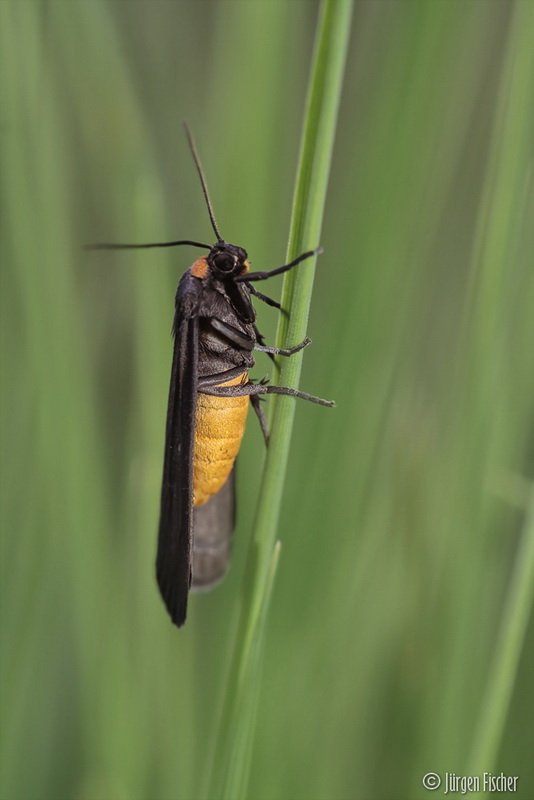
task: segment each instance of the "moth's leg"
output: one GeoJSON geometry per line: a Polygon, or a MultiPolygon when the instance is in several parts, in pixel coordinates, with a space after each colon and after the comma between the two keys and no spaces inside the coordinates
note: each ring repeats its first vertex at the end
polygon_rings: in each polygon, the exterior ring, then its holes
{"type": "MultiPolygon", "coordinates": [[[[262,346],[264,345],[265,339],[255,324],[253,325],[256,336],[257,342],[262,346]]],[[[269,358],[273,361],[271,362],[276,363],[276,361],[273,354],[269,353],[268,352],[269,358]]]]}
{"type": "Polygon", "coordinates": [[[288,349],[283,349],[261,345],[255,345],[254,350],[265,352],[269,354],[274,355],[290,356],[299,351],[303,349],[311,343],[311,339],[307,337],[306,339],[293,347],[288,349]]]}
{"type": "Polygon", "coordinates": [[[247,286],[253,295],[268,305],[276,308],[287,314],[286,310],[283,310],[279,302],[262,293],[255,289],[253,285],[246,283],[247,286]]]}
{"type": "Polygon", "coordinates": [[[266,394],[277,394],[295,397],[325,406],[331,407],[335,406],[335,402],[326,400],[297,390],[290,387],[276,386],[268,386],[262,382],[255,384],[249,382],[243,385],[229,386],[215,386],[207,387],[202,390],[204,393],[222,397],[243,396],[250,396],[266,394]]]}
{"type": "Polygon", "coordinates": [[[216,331],[221,334],[232,343],[245,350],[252,351],[256,343],[254,339],[242,331],[216,318],[210,318],[209,322],[211,327],[216,331]]]}
{"type": "Polygon", "coordinates": [[[264,438],[266,446],[268,445],[269,441],[269,433],[267,420],[265,414],[261,405],[261,398],[256,395],[251,395],[250,398],[251,404],[258,418],[259,422],[264,438]]]}
{"type": "MultiPolygon", "coordinates": [[[[312,342],[308,337],[302,342],[290,349],[283,349],[266,346],[262,344],[256,344],[253,338],[234,327],[214,317],[210,322],[211,327],[231,342],[244,349],[249,351],[254,350],[265,352],[272,355],[278,355],[289,356],[299,351],[312,342]]],[[[263,337],[259,332],[255,325],[254,328],[255,332],[261,343],[263,337]]]]}
{"type": "Polygon", "coordinates": [[[253,282],[267,279],[276,275],[284,273],[306,259],[319,254],[322,252],[322,248],[317,248],[317,249],[303,253],[287,264],[269,271],[262,271],[245,274],[234,278],[234,282],[253,282]]]}
{"type": "Polygon", "coordinates": [[[197,387],[199,391],[203,391],[207,387],[216,386],[227,381],[246,374],[248,369],[241,366],[239,367],[234,367],[222,372],[200,377],[198,378],[197,387]]]}

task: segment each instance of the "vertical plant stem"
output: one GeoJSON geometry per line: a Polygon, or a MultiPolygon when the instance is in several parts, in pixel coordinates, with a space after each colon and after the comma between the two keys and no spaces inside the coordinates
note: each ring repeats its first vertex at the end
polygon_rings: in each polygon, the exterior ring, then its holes
{"type": "MultiPolygon", "coordinates": [[[[262,646],[269,599],[275,575],[279,549],[276,542],[276,534],[294,415],[294,399],[279,396],[272,398],[271,435],[265,464],[253,538],[246,569],[241,612],[227,691],[225,696],[208,797],[212,800],[220,796],[233,800],[245,796],[250,766],[259,684],[262,646]]],[[[291,260],[300,252],[315,248],[319,241],[350,29],[352,0],[323,0],[320,9],[307,101],[293,206],[287,260],[291,260]]],[[[286,275],[282,297],[283,307],[289,310],[289,319],[281,314],[277,338],[278,346],[289,346],[305,337],[314,276],[315,259],[310,259],[286,275]]],[[[280,372],[280,381],[287,386],[297,387],[303,358],[300,353],[285,361],[280,372]]]]}

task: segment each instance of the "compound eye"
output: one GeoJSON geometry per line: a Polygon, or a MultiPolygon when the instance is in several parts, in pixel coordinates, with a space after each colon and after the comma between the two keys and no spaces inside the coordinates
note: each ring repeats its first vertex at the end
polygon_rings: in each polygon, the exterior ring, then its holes
{"type": "Polygon", "coordinates": [[[235,263],[235,258],[227,253],[219,253],[214,256],[214,263],[217,269],[224,272],[228,272],[234,269],[235,263]]]}

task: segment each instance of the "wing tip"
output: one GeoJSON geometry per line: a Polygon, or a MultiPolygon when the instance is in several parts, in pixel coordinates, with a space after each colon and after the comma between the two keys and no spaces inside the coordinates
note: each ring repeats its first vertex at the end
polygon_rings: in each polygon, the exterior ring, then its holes
{"type": "Polygon", "coordinates": [[[182,592],[178,581],[174,580],[168,575],[167,571],[158,564],[156,566],[156,577],[161,596],[172,622],[176,627],[181,628],[185,624],[187,615],[187,605],[189,586],[182,592]]]}

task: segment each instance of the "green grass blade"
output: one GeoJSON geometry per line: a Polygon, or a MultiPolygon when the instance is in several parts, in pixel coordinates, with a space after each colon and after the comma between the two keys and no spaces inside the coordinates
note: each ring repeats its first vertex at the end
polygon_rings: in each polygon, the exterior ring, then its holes
{"type": "MultiPolygon", "coordinates": [[[[528,217],[525,201],[532,183],[527,166],[531,160],[532,141],[534,136],[534,118],[532,114],[532,97],[534,93],[534,53],[531,34],[534,21],[534,10],[529,3],[517,3],[508,37],[506,57],[502,71],[490,159],[479,220],[471,280],[475,324],[474,335],[473,366],[477,369],[481,354],[490,340],[498,348],[505,291],[509,281],[509,263],[522,221],[528,217]]],[[[527,510],[522,540],[518,550],[486,685],[470,758],[469,774],[480,774],[494,768],[507,717],[534,594],[534,495],[527,510]]],[[[491,383],[481,382],[485,397],[492,396],[494,389],[491,383]]],[[[493,371],[489,371],[489,381],[494,380],[493,371]]]]}
{"type": "MultiPolygon", "coordinates": [[[[337,114],[350,21],[352,2],[334,2],[323,2],[307,107],[292,217],[290,238],[287,256],[288,262],[300,252],[314,247],[319,241],[337,114]]],[[[270,441],[266,459],[254,536],[256,555],[252,560],[256,567],[247,574],[252,584],[252,608],[249,615],[248,637],[252,639],[256,622],[261,612],[271,555],[274,546],[295,408],[295,400],[275,395],[273,405],[270,441]]],[[[314,276],[315,259],[310,259],[286,275],[282,297],[282,307],[289,309],[289,318],[281,314],[277,342],[277,346],[290,346],[305,337],[314,276]]],[[[280,373],[280,385],[297,386],[302,362],[302,352],[284,360],[280,373]]]]}
{"type": "MultiPolygon", "coordinates": [[[[245,578],[242,609],[230,677],[230,685],[225,699],[209,795],[229,798],[244,797],[250,766],[254,721],[259,685],[261,650],[276,560],[276,532],[294,415],[294,399],[274,396],[270,443],[267,454],[254,532],[245,578]]],[[[291,260],[300,252],[315,248],[319,241],[349,35],[352,6],[351,0],[325,0],[321,6],[307,102],[293,207],[287,261],[291,260]]],[[[289,323],[282,314],[277,339],[277,343],[295,343],[304,338],[312,292],[315,259],[309,259],[285,277],[282,306],[289,310],[289,323]]],[[[300,353],[285,361],[280,372],[280,381],[285,385],[297,387],[302,360],[300,353]]]]}
{"type": "Polygon", "coordinates": [[[485,772],[493,770],[506,719],[525,636],[534,595],[534,493],[533,491],[525,523],[521,545],[518,550],[508,598],[503,613],[499,634],[495,643],[495,655],[489,671],[486,690],[478,723],[468,774],[481,775],[485,772]]]}

